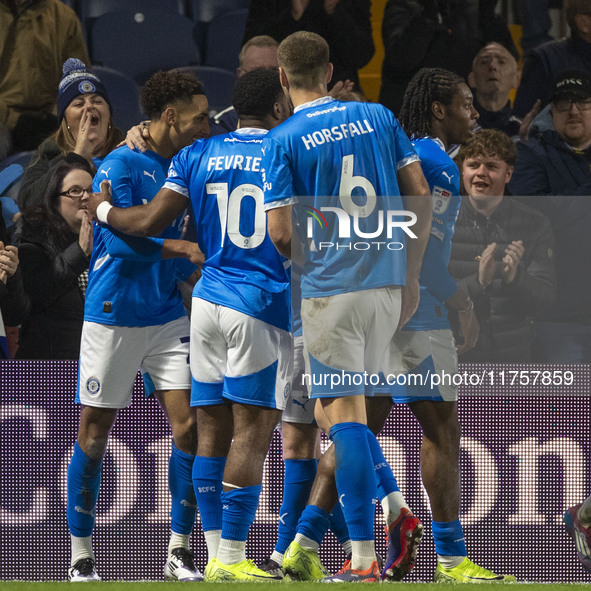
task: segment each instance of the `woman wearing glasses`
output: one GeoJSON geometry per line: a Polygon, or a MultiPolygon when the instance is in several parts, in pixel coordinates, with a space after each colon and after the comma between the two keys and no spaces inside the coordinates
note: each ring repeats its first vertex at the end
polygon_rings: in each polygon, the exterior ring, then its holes
{"type": "Polygon", "coordinates": [[[93,237],[91,224],[85,214],[87,200],[92,187],[92,171],[89,163],[74,163],[63,161],[57,163],[48,173],[49,178],[40,206],[24,209],[17,231],[20,261],[25,289],[31,301],[31,314],[21,327],[20,344],[16,357],[22,359],[77,359],[83,320],[84,298],[93,237]]]}

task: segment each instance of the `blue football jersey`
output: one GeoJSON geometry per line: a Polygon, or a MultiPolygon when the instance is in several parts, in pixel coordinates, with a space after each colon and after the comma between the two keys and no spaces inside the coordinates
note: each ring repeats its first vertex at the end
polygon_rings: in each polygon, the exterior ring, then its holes
{"type": "Polygon", "coordinates": [[[426,137],[412,142],[421,160],[421,166],[432,193],[433,206],[431,231],[420,274],[420,300],[418,310],[404,328],[404,330],[432,330],[450,328],[444,301],[457,291],[457,285],[448,271],[452,239],[461,202],[460,193],[460,174],[457,166],[445,151],[443,143],[439,139],[426,137]]]}
{"type": "Polygon", "coordinates": [[[171,164],[165,186],[190,198],[196,226],[197,241],[206,259],[202,267],[202,277],[194,289],[194,296],[238,311],[285,330],[290,329],[290,304],[289,261],[280,255],[268,235],[261,175],[262,143],[267,130],[244,128],[234,132],[198,141],[175,156],[171,164]]]}
{"type": "Polygon", "coordinates": [[[265,140],[263,164],[266,210],[292,204],[292,216],[296,225],[296,234],[304,246],[306,256],[302,278],[302,298],[316,297],[393,285],[404,285],[406,272],[405,233],[396,222],[410,222],[405,215],[397,179],[397,170],[418,160],[415,150],[392,113],[379,104],[340,101],[325,97],[297,107],[293,116],[270,132],[265,140]]]}
{"type": "MultiPolygon", "coordinates": [[[[159,246],[153,250],[154,256],[145,260],[138,256],[136,260],[114,256],[112,246],[121,238],[106,225],[94,224],[93,250],[90,264],[85,306],[85,320],[104,324],[122,326],[153,326],[167,323],[186,314],[177,282],[182,265],[175,259],[160,260],[159,241],[152,241],[159,246]]],[[[93,182],[93,190],[100,191],[100,181],[110,180],[113,204],[123,208],[143,204],[151,200],[164,183],[170,161],[151,151],[143,153],[123,147],[114,151],[105,158],[99,168],[93,182]]],[[[180,238],[183,224],[183,214],[161,234],[160,238],[180,238]]]]}

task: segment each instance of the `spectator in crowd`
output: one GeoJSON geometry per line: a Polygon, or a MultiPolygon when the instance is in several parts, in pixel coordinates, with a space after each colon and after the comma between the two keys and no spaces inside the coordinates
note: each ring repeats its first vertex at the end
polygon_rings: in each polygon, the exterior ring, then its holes
{"type": "Polygon", "coordinates": [[[535,361],[552,362],[588,363],[591,359],[591,260],[587,255],[591,250],[591,237],[589,230],[591,223],[591,172],[589,163],[591,158],[591,74],[587,71],[566,71],[558,78],[551,96],[551,113],[554,129],[546,130],[534,135],[525,143],[519,143],[514,173],[508,187],[512,194],[531,196],[525,201],[543,213],[550,219],[554,232],[558,296],[553,306],[536,323],[535,361]]]}
{"type": "Polygon", "coordinates": [[[468,196],[463,197],[452,245],[450,272],[471,297],[480,327],[480,333],[475,348],[461,355],[461,361],[478,362],[507,362],[522,363],[531,361],[534,332],[532,316],[545,312],[556,297],[556,286],[553,251],[554,243],[551,225],[545,215],[505,195],[505,185],[512,177],[517,149],[509,137],[500,131],[490,129],[481,131],[460,149],[459,157],[464,188],[468,196]]]}
{"type": "MultiPolygon", "coordinates": [[[[277,69],[277,52],[278,42],[269,35],[259,35],[249,39],[242,47],[239,56],[239,65],[237,69],[237,77],[239,78],[244,74],[258,68],[277,69]]],[[[236,129],[238,121],[238,116],[233,106],[230,106],[215,115],[210,121],[210,135],[217,135],[230,132],[236,129]]]]}
{"type": "MultiPolygon", "coordinates": [[[[16,327],[27,318],[30,310],[30,301],[24,290],[21,269],[18,256],[18,249],[10,244],[10,238],[3,220],[3,215],[0,215],[0,360],[12,357],[10,344],[7,340],[7,334],[6,327],[16,327]]],[[[0,200],[0,214],[2,214],[2,204],[0,200]]]]}
{"type": "Polygon", "coordinates": [[[31,302],[31,314],[22,324],[21,337],[17,357],[21,359],[77,359],[79,355],[80,341],[83,319],[84,300],[92,243],[92,226],[85,214],[86,202],[92,190],[92,171],[89,162],[59,162],[48,173],[49,180],[40,205],[26,210],[18,221],[19,227],[16,234],[25,290],[31,302]]]}
{"type": "Polygon", "coordinates": [[[5,125],[12,131],[14,152],[34,149],[58,127],[55,108],[62,63],[71,57],[80,59],[87,63],[89,59],[80,22],[74,11],[61,0],[0,0],[0,123],[5,125]]]}
{"type": "Polygon", "coordinates": [[[468,82],[473,91],[474,97],[474,106],[479,114],[478,122],[480,127],[498,129],[517,139],[522,121],[513,115],[510,99],[510,91],[518,86],[519,78],[517,68],[517,62],[511,53],[499,43],[494,42],[488,44],[477,53],[472,64],[472,70],[468,77],[468,82]]]}
{"type": "Polygon", "coordinates": [[[68,59],[63,65],[63,75],[59,85],[59,95],[57,100],[58,130],[41,144],[37,155],[25,173],[20,189],[17,200],[21,210],[39,205],[48,183],[49,169],[59,161],[90,163],[96,167],[109,152],[115,148],[122,138],[122,134],[114,125],[112,117],[112,109],[106,89],[98,77],[88,70],[83,62],[77,59],[68,59]]]}
{"type": "Polygon", "coordinates": [[[520,42],[523,51],[526,55],[533,49],[545,43],[553,40],[553,38],[549,33],[552,24],[549,13],[549,8],[550,0],[516,0],[516,10],[519,22],[522,27],[522,36],[520,42]]]}
{"type": "Polygon", "coordinates": [[[359,89],[358,71],[370,61],[375,52],[370,16],[371,0],[251,0],[244,38],[245,42],[255,35],[269,35],[279,42],[296,31],[310,31],[319,34],[328,42],[330,49],[330,60],[334,67],[331,87],[340,82],[352,81],[355,87],[359,89]]]}
{"type": "Polygon", "coordinates": [[[553,90],[552,83],[563,71],[579,69],[591,72],[591,0],[565,0],[564,7],[564,13],[566,21],[571,30],[570,37],[563,39],[549,42],[534,49],[527,55],[514,104],[514,112],[519,117],[524,117],[531,109],[537,100],[541,99],[543,105],[547,103],[553,90]]]}
{"type": "Polygon", "coordinates": [[[385,49],[385,56],[382,69],[382,84],[379,101],[395,113],[399,112],[406,87],[415,73],[423,67],[439,67],[448,69],[466,79],[471,71],[473,58],[483,46],[492,41],[500,43],[515,56],[518,56],[506,24],[502,18],[493,11],[497,0],[389,0],[386,5],[382,26],[382,33],[385,49]]]}

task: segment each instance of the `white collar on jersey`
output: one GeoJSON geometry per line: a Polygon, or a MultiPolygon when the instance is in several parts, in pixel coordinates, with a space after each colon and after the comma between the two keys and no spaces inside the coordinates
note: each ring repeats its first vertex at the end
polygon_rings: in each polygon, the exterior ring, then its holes
{"type": "Polygon", "coordinates": [[[294,108],[294,114],[300,110],[305,108],[318,106],[335,100],[335,99],[329,96],[326,96],[300,105],[294,108]]]}
{"type": "Polygon", "coordinates": [[[268,130],[259,128],[244,127],[246,128],[239,128],[234,131],[234,133],[242,134],[255,135],[263,135],[268,133],[268,130]]]}

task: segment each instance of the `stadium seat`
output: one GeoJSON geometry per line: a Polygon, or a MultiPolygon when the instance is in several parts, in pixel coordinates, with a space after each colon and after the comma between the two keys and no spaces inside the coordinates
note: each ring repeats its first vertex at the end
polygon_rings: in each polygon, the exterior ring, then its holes
{"type": "Polygon", "coordinates": [[[28,165],[32,157],[36,152],[36,149],[31,151],[26,151],[13,154],[9,156],[4,159],[0,160],[0,171],[4,170],[13,164],[17,164],[21,166],[25,169],[28,165]]]}
{"type": "Polygon", "coordinates": [[[0,161],[0,196],[6,196],[12,198],[15,202],[17,197],[24,171],[28,166],[33,157],[38,152],[35,150],[15,153],[0,161]]]}
{"type": "Polygon", "coordinates": [[[186,17],[159,10],[146,10],[140,12],[126,11],[109,12],[98,17],[93,25],[91,34],[93,63],[121,71],[128,75],[141,85],[155,72],[161,69],[166,70],[181,66],[200,64],[200,56],[194,35],[194,23],[186,17]]]}
{"type": "Polygon", "coordinates": [[[134,80],[122,72],[107,67],[94,65],[91,69],[99,78],[103,83],[107,90],[113,109],[113,117],[115,124],[121,131],[125,132],[145,118],[139,103],[139,86],[134,80]]]}
{"type": "Polygon", "coordinates": [[[250,8],[250,0],[190,0],[190,15],[194,21],[203,22],[209,22],[217,15],[231,11],[246,9],[250,8]]]}
{"type": "Polygon", "coordinates": [[[219,68],[207,66],[191,66],[187,67],[176,68],[176,70],[194,74],[203,84],[209,103],[210,116],[215,114],[231,105],[233,88],[236,81],[236,75],[232,72],[219,68]]]}
{"type": "Polygon", "coordinates": [[[238,66],[238,57],[242,44],[246,22],[248,14],[248,9],[243,9],[220,14],[213,19],[207,26],[206,34],[205,55],[204,65],[222,68],[227,70],[234,71],[238,66]]]}

